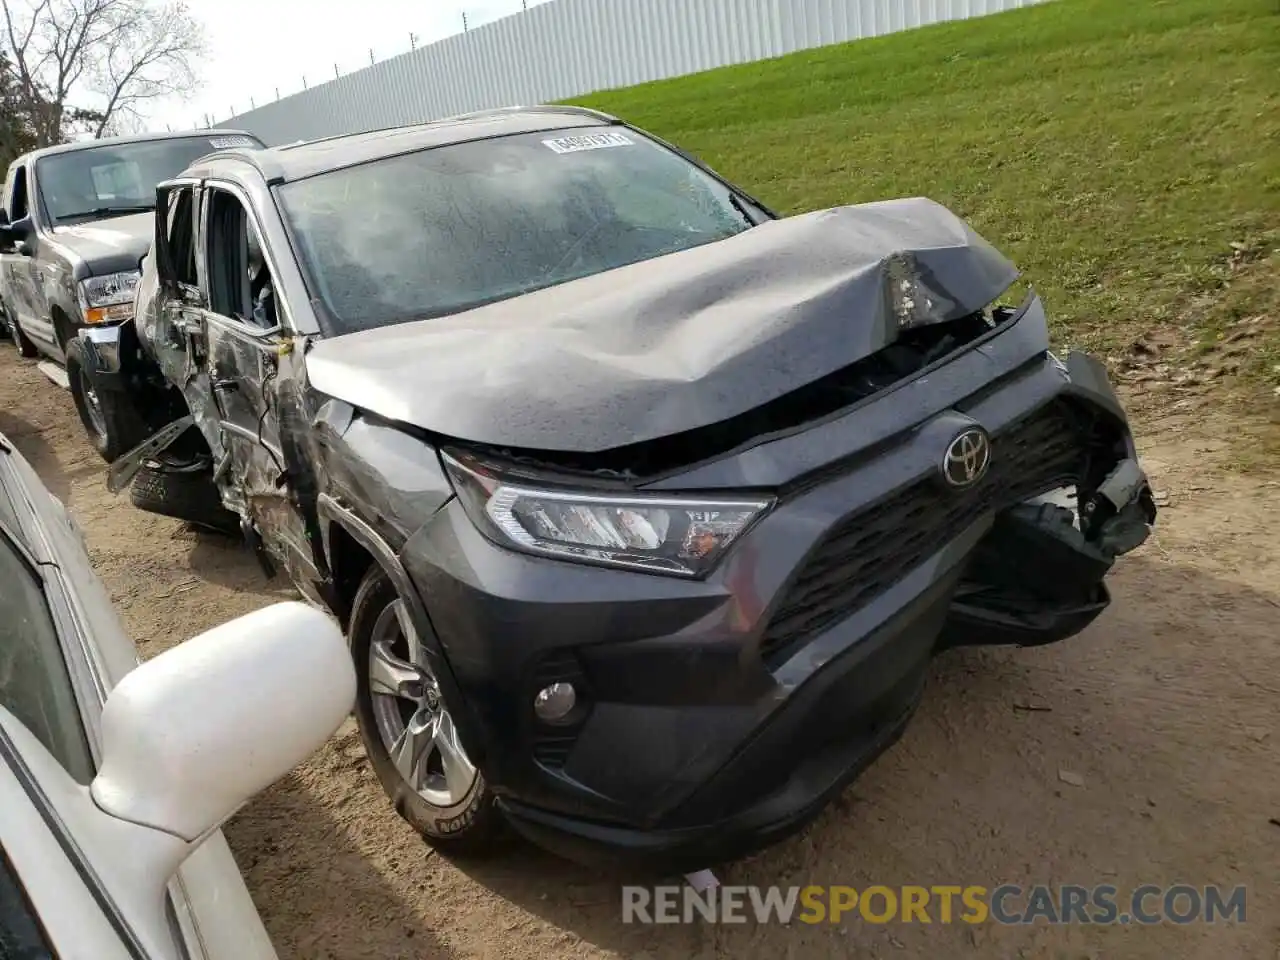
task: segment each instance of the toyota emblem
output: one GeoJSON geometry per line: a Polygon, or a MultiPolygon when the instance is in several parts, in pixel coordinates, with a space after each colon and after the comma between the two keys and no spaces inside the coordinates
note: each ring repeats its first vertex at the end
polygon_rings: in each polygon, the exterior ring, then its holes
{"type": "Polygon", "coordinates": [[[986,431],[979,427],[971,427],[958,434],[948,447],[942,463],[942,474],[948,484],[956,488],[967,488],[978,482],[986,473],[991,459],[991,441],[986,431]]]}

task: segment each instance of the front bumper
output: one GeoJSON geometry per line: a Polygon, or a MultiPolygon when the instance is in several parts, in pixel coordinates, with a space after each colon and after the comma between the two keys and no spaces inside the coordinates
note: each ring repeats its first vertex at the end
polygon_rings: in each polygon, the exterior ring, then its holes
{"type": "MultiPolygon", "coordinates": [[[[602,866],[621,859],[634,869],[687,872],[744,856],[805,826],[829,801],[900,737],[920,698],[936,637],[946,615],[953,583],[943,579],[907,605],[889,621],[853,645],[786,700],[754,731],[744,726],[745,740],[725,765],[697,787],[674,814],[651,827],[590,821],[550,811],[507,797],[501,803],[513,827],[533,841],[577,861],[602,866]]],[[[696,728],[681,735],[697,739],[696,728]]]]}
{"type": "Polygon", "coordinates": [[[125,352],[129,349],[130,343],[126,335],[125,322],[109,325],[77,327],[78,335],[84,346],[84,352],[88,365],[88,373],[92,377],[96,390],[123,390],[127,388],[127,380],[123,370],[125,352]]]}
{"type": "MultiPolygon", "coordinates": [[[[517,830],[563,855],[586,862],[623,860],[654,869],[691,869],[742,856],[799,828],[898,737],[919,699],[930,660],[939,649],[966,643],[1049,643],[1083,630],[1108,604],[1103,580],[1114,558],[1052,510],[1019,505],[1068,482],[1088,493],[1134,453],[1121,408],[1097,362],[1075,354],[1063,365],[1047,355],[1042,312],[950,364],[977,363],[984,377],[937,371],[916,402],[921,418],[902,429],[917,380],[847,416],[704,468],[686,489],[765,487],[779,491],[779,505],[749,531],[708,579],[693,582],[512,554],[484,539],[454,500],[406,542],[400,558],[418,590],[467,708],[459,717],[460,734],[517,830]],[[960,430],[976,424],[991,432],[995,452],[988,478],[961,496],[937,484],[939,455],[960,430]],[[555,681],[573,683],[585,705],[568,727],[542,724],[531,711],[535,693],[555,681]],[[991,374],[990,365],[1003,358],[1009,369],[991,374]]],[[[1155,518],[1141,473],[1122,509],[1155,518]]]]}

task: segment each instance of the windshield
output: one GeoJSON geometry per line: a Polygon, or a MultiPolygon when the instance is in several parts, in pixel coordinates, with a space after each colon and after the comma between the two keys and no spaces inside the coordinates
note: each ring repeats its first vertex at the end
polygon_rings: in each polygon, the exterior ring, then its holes
{"type": "Polygon", "coordinates": [[[744,204],[721,183],[679,155],[631,130],[593,128],[509,136],[431,149],[316,176],[279,188],[280,203],[293,232],[313,293],[326,307],[321,321],[330,335],[454,313],[531,291],[729,237],[752,226],[744,204]]]}
{"type": "Polygon", "coordinates": [[[37,162],[36,175],[43,204],[54,224],[154,209],[156,186],[177,175],[197,159],[221,149],[261,145],[243,134],[178,138],[101,146],[44,157],[37,162]]]}

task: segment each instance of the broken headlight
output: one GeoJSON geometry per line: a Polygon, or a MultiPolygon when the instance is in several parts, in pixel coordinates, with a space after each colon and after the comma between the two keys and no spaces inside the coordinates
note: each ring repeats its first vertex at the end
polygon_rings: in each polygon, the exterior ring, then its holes
{"type": "Polygon", "coordinates": [[[697,577],[709,571],[732,543],[772,505],[768,498],[720,499],[661,497],[536,487],[502,478],[498,473],[467,456],[442,454],[444,465],[468,515],[481,531],[500,545],[534,554],[670,575],[697,577]]]}
{"type": "Polygon", "coordinates": [[[141,275],[139,271],[127,271],[100,276],[91,276],[81,281],[77,290],[85,324],[94,325],[131,319],[134,314],[134,303],[136,291],[141,275]]]}

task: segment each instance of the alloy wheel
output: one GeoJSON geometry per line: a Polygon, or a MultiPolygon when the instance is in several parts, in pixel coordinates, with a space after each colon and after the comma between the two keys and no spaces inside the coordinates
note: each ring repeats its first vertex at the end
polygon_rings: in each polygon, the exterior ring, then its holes
{"type": "Polygon", "coordinates": [[[478,774],[458,739],[456,729],[403,601],[397,599],[380,613],[373,627],[369,650],[368,679],[372,708],[381,743],[404,781],[428,803],[441,807],[452,807],[468,796],[478,774]]]}

